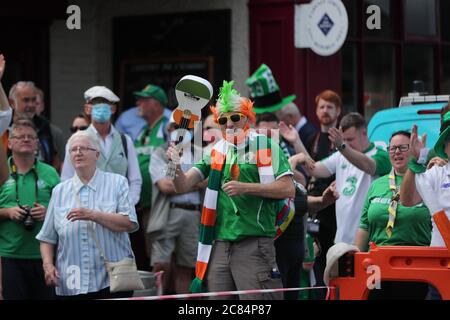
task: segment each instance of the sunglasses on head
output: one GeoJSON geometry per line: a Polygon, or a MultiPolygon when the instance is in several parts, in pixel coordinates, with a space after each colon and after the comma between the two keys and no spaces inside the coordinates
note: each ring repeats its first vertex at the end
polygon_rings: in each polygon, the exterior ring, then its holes
{"type": "Polygon", "coordinates": [[[70,130],[73,134],[74,133],[80,130],[85,130],[89,127],[87,126],[72,126],[71,128],[70,126],[70,130]]]}
{"type": "Polygon", "coordinates": [[[246,115],[244,115],[240,113],[235,113],[237,114],[234,114],[226,116],[222,116],[217,119],[218,124],[223,125],[227,124],[228,120],[230,120],[234,123],[238,122],[246,115]]]}

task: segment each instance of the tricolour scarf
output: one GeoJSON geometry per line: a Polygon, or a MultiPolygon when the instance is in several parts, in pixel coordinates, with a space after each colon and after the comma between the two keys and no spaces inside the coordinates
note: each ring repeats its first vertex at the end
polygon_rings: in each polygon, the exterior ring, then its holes
{"type": "MultiPolygon", "coordinates": [[[[211,166],[209,176],[208,185],[206,190],[201,219],[199,234],[198,253],[197,257],[195,277],[191,284],[190,289],[191,293],[196,293],[205,292],[204,281],[215,236],[215,227],[217,212],[217,205],[218,195],[221,183],[221,177],[225,162],[229,146],[234,147],[224,140],[220,140],[213,148],[211,152],[211,166]]],[[[266,144],[257,144],[257,148],[255,158],[259,175],[260,183],[265,184],[270,183],[275,181],[271,150],[270,145],[266,144]]],[[[292,219],[295,213],[291,203],[291,199],[286,200],[280,211],[277,215],[275,224],[277,232],[275,239],[282,234],[292,219]]],[[[263,137],[262,135],[250,133],[248,139],[263,137]]]]}

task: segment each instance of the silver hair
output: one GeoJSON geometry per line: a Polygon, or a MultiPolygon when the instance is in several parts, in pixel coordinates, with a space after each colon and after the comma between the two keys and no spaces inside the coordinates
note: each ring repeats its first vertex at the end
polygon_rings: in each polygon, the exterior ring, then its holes
{"type": "Polygon", "coordinates": [[[79,130],[72,135],[67,142],[69,150],[70,150],[74,141],[78,139],[83,138],[89,141],[91,147],[97,150],[98,151],[100,151],[100,146],[99,142],[97,138],[94,134],[89,131],[85,130],[79,130]]]}
{"type": "Polygon", "coordinates": [[[280,114],[283,116],[289,115],[300,116],[301,116],[300,110],[294,102],[289,102],[285,107],[280,110],[280,114]]]}
{"type": "Polygon", "coordinates": [[[9,98],[15,101],[16,101],[17,94],[17,90],[20,88],[26,87],[30,87],[34,90],[36,90],[36,87],[34,82],[32,81],[19,81],[12,86],[9,92],[9,98]]]}

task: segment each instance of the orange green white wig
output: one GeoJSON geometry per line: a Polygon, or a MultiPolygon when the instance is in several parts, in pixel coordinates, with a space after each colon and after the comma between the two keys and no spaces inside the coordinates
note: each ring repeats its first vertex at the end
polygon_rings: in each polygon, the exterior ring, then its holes
{"type": "Polygon", "coordinates": [[[215,107],[211,106],[210,108],[213,114],[214,122],[217,123],[217,120],[221,114],[233,112],[234,113],[241,113],[247,117],[250,123],[255,124],[255,113],[253,110],[253,102],[249,99],[245,97],[241,97],[238,91],[233,88],[234,81],[228,82],[224,80],[223,85],[220,89],[219,96],[215,107]]]}

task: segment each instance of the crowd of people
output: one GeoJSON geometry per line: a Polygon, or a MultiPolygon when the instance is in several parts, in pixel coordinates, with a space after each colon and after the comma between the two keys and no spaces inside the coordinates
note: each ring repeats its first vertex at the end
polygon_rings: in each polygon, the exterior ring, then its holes
{"type": "MultiPolygon", "coordinates": [[[[30,81],[19,81],[11,87],[7,96],[1,84],[6,64],[5,58],[0,54],[0,164],[0,298],[9,300],[24,299],[100,299],[132,296],[133,291],[111,292],[105,260],[115,262],[127,257],[135,259],[139,270],[163,272],[163,293],[207,292],[325,286],[326,252],[336,243],[354,244],[362,251],[367,251],[371,242],[378,245],[441,246],[443,241],[429,213],[448,208],[442,186],[446,181],[450,151],[450,114],[448,106],[443,109],[441,133],[433,154],[425,148],[426,138],[418,139],[417,130],[393,132],[386,150],[378,141],[369,141],[366,121],[362,115],[352,112],[344,115],[341,97],[331,89],[318,93],[314,106],[319,127],[308,121],[294,102],[296,95],[284,97],[269,67],[263,64],[246,80],[251,96],[244,97],[234,87],[234,81],[224,81],[216,101],[211,101],[210,112],[201,122],[201,146],[194,143],[198,128],[185,130],[183,139],[179,140],[180,128],[168,107],[167,93],[160,86],[149,84],[134,93],[136,105],[117,116],[119,97],[106,86],[94,86],[84,92],[84,104],[71,124],[71,136],[66,144],[61,130],[42,115],[45,106],[43,92],[30,81]],[[168,162],[176,163],[175,179],[165,175],[168,162]]],[[[389,282],[369,295],[369,299],[383,299],[439,297],[439,293],[424,284],[389,282]]],[[[297,291],[278,292],[242,294],[238,299],[299,299],[303,295],[297,291]]],[[[316,290],[309,298],[325,299],[326,290],[316,290]]],[[[219,297],[233,299],[237,296],[219,297]]]]}

